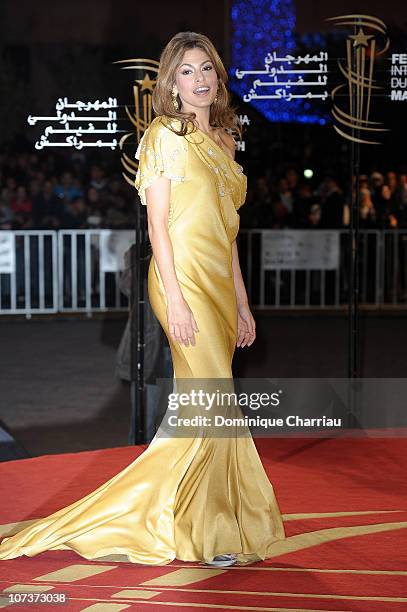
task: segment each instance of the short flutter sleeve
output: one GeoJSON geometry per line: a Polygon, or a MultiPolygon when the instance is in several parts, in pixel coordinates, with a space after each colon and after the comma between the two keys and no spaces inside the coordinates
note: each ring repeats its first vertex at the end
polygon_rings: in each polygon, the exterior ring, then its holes
{"type": "Polygon", "coordinates": [[[179,136],[163,123],[160,121],[160,117],[156,117],[151,123],[145,132],[139,143],[135,156],[139,160],[139,164],[134,183],[143,205],[147,205],[145,191],[158,177],[165,176],[172,181],[171,188],[176,184],[185,181],[186,164],[188,149],[187,144],[183,136],[179,136]]]}

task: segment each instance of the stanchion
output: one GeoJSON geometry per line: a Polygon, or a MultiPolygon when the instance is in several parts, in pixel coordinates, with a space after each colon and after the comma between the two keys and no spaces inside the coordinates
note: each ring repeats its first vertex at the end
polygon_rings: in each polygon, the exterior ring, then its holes
{"type": "MultiPolygon", "coordinates": [[[[349,233],[349,271],[348,320],[348,375],[349,381],[348,428],[361,427],[357,415],[359,411],[358,406],[357,381],[353,379],[360,377],[359,366],[359,281],[359,218],[360,196],[360,134],[359,123],[357,119],[352,122],[351,133],[352,137],[350,155],[350,187],[351,199],[349,233]]],[[[352,71],[350,76],[351,86],[351,94],[350,99],[351,103],[350,116],[355,114],[357,107],[357,86],[358,70],[356,54],[353,54],[352,71]]],[[[354,24],[354,32],[356,36],[359,25],[354,24]]]]}
{"type": "Polygon", "coordinates": [[[131,279],[130,308],[134,310],[131,318],[130,363],[131,396],[132,416],[133,422],[128,443],[141,444],[146,442],[146,388],[144,378],[144,351],[145,347],[144,328],[144,307],[146,299],[144,285],[146,272],[147,226],[145,206],[141,206],[139,201],[136,201],[136,217],[135,248],[131,250],[131,279]]]}

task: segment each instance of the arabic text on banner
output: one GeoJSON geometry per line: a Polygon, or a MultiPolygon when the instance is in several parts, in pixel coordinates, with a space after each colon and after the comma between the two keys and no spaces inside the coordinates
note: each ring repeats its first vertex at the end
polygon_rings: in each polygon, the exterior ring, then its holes
{"type": "Polygon", "coordinates": [[[273,230],[262,232],[262,261],[264,270],[272,270],[279,269],[283,270],[300,269],[334,270],[339,268],[340,259],[339,252],[339,232],[322,230],[314,231],[290,230],[273,230]]]}
{"type": "Polygon", "coordinates": [[[15,243],[14,236],[13,232],[1,231],[0,234],[0,273],[15,273],[15,243]]]}

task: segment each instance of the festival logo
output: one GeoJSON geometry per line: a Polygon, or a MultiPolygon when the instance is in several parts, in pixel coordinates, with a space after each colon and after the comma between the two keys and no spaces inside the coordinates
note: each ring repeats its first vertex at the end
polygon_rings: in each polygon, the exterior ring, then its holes
{"type": "Polygon", "coordinates": [[[390,42],[386,34],[386,26],[383,21],[376,17],[359,14],[352,14],[328,18],[325,21],[333,21],[337,25],[349,27],[351,25],[358,29],[358,33],[347,36],[346,45],[346,63],[345,67],[338,59],[338,65],[341,72],[348,82],[339,85],[332,90],[331,95],[332,100],[343,95],[343,91],[348,89],[348,97],[349,105],[348,112],[333,102],[332,113],[334,118],[340,126],[333,124],[334,129],[344,138],[358,143],[373,144],[381,144],[381,142],[368,138],[378,132],[388,131],[380,122],[369,120],[373,92],[385,88],[374,84],[377,80],[373,78],[375,58],[387,52],[390,42]],[[384,38],[384,47],[379,51],[375,34],[367,34],[366,31],[372,31],[384,38]]]}
{"type": "Polygon", "coordinates": [[[134,105],[134,111],[125,106],[125,110],[134,130],[123,135],[119,142],[119,146],[122,153],[121,162],[124,168],[123,177],[130,185],[134,186],[134,179],[137,172],[138,166],[137,160],[131,158],[123,149],[124,145],[131,144],[131,139],[135,137],[137,145],[139,143],[145,131],[153,119],[152,94],[156,81],[156,77],[158,70],[159,62],[152,59],[136,58],[138,59],[119,60],[114,64],[126,64],[121,69],[128,70],[135,70],[137,75],[143,78],[136,78],[133,85],[134,105]]]}

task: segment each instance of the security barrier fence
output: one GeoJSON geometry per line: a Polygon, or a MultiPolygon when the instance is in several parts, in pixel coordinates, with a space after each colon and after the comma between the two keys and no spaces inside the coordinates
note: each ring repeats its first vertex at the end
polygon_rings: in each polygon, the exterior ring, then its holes
{"type": "MultiPolygon", "coordinates": [[[[28,317],[33,314],[65,312],[127,311],[127,298],[120,291],[119,283],[123,253],[134,240],[135,234],[132,230],[50,230],[0,231],[0,314],[24,314],[28,317]]],[[[350,289],[349,276],[350,241],[348,230],[247,230],[241,229],[238,239],[240,262],[251,305],[258,308],[285,309],[314,309],[341,308],[346,306],[350,289]]],[[[359,277],[359,304],[379,309],[390,307],[404,309],[407,303],[407,230],[360,230],[358,278],[359,277]]]]}

